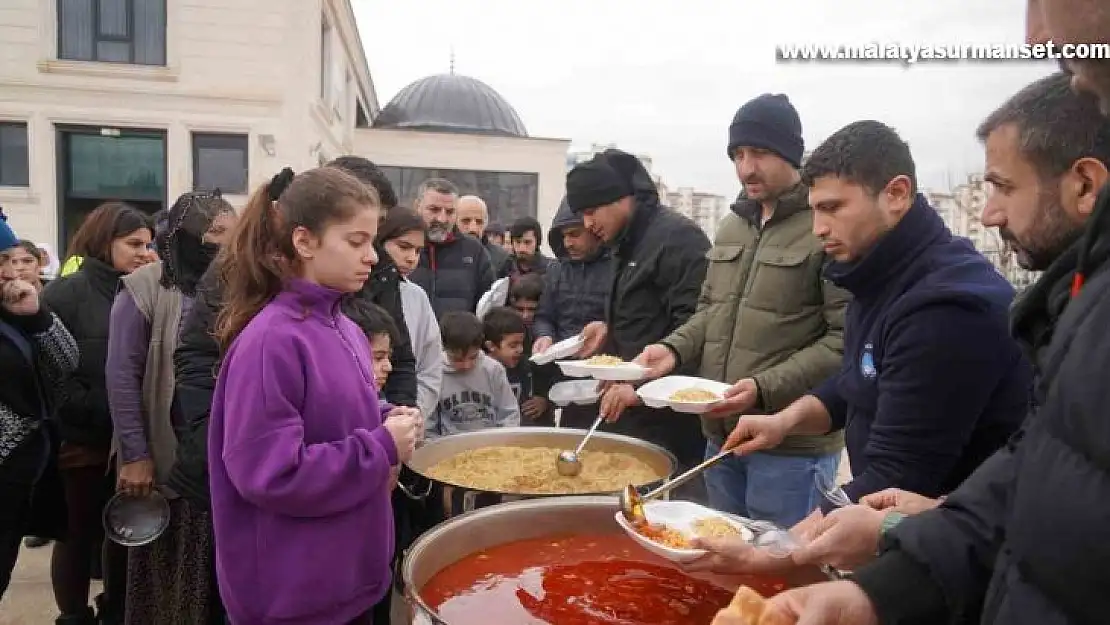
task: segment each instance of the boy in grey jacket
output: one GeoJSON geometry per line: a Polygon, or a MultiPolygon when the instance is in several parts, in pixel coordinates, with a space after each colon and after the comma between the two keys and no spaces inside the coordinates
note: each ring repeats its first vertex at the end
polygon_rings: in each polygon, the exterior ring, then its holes
{"type": "Polygon", "coordinates": [[[440,329],[444,353],[444,367],[437,411],[426,420],[426,438],[431,439],[457,433],[481,430],[494,427],[515,427],[520,425],[520,413],[516,398],[509,383],[503,366],[483,352],[484,334],[483,324],[474,314],[466,312],[449,312],[442,315],[440,329]]]}

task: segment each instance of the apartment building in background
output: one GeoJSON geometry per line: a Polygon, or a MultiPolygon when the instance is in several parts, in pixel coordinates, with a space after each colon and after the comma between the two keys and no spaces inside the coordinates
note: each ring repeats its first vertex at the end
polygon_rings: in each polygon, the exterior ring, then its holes
{"type": "Polygon", "coordinates": [[[378,111],[378,101],[349,0],[189,0],[4,0],[0,19],[0,201],[19,235],[63,249],[87,212],[104,201],[122,200],[154,213],[186,190],[219,188],[235,205],[242,205],[251,190],[286,165],[301,171],[353,150],[356,126],[367,127],[378,111]]]}
{"type": "Polygon", "coordinates": [[[988,195],[988,184],[981,174],[972,174],[963,182],[946,191],[924,191],[930,203],[935,208],[951,231],[958,236],[967,237],[982,254],[989,259],[999,272],[1018,288],[1025,288],[1035,281],[1037,274],[1023,269],[1017,264],[1015,254],[1005,243],[997,230],[983,225],[981,219],[988,195]]]}

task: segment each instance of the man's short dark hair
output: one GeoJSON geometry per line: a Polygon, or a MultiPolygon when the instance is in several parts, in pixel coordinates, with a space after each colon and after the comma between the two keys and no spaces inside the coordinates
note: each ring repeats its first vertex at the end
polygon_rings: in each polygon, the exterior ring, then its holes
{"type": "Polygon", "coordinates": [[[344,155],[333,160],[326,165],[341,169],[354,176],[362,182],[373,187],[377,192],[383,208],[388,210],[398,205],[398,198],[392,184],[381,169],[373,162],[365,158],[353,155],[344,155]]]}
{"type": "Polygon", "coordinates": [[[852,123],[837,131],[823,142],[809,157],[802,170],[802,180],[808,186],[813,186],[815,180],[827,176],[833,176],[860,185],[873,196],[882,191],[891,180],[899,176],[907,176],[911,183],[911,194],[917,191],[915,166],[908,144],[902,140],[895,130],[877,121],[867,120],[852,123]]]}
{"type": "Polygon", "coordinates": [[[345,297],[341,304],[341,311],[357,325],[368,338],[384,334],[389,336],[391,345],[397,344],[399,333],[398,326],[388,312],[383,308],[371,302],[365,301],[357,297],[345,297]]]}
{"type": "Polygon", "coordinates": [[[437,193],[448,195],[460,195],[457,185],[448,180],[441,178],[431,178],[424,181],[417,189],[416,198],[417,202],[422,201],[425,194],[429,191],[434,191],[437,193]]]}
{"type": "Polygon", "coordinates": [[[473,348],[481,348],[484,343],[484,330],[483,323],[473,313],[458,311],[444,313],[440,322],[441,338],[444,349],[450,352],[466,352],[473,348]]]}
{"type": "Polygon", "coordinates": [[[544,285],[543,279],[539,274],[533,273],[528,273],[521,276],[514,281],[511,287],[509,297],[511,303],[520,300],[534,301],[538,302],[542,294],[544,285]]]}
{"type": "Polygon", "coordinates": [[[1095,158],[1110,168],[1110,122],[1100,114],[1096,96],[1085,93],[1077,93],[1071,88],[1069,75],[1057,73],[1031,83],[1013,96],[987,117],[977,129],[978,140],[985,142],[991,133],[1005,126],[1013,125],[1017,130],[1019,148],[1022,154],[1034,167],[1042,179],[1056,178],[1070,169],[1075,162],[1083,158],[1095,158]]]}
{"type": "Polygon", "coordinates": [[[511,307],[499,306],[489,310],[483,319],[484,339],[498,346],[509,334],[522,334],[526,332],[526,326],[522,315],[511,307]]]}
{"type": "Polygon", "coordinates": [[[542,227],[538,221],[534,218],[529,216],[523,216],[514,221],[510,229],[510,237],[514,240],[523,237],[527,232],[532,232],[538,242],[542,241],[542,227]]]}

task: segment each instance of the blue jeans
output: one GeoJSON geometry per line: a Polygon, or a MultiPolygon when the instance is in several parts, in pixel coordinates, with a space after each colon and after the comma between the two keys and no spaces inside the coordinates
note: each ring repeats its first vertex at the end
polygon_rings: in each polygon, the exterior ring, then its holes
{"type": "MultiPolygon", "coordinates": [[[[787,529],[802,520],[821,504],[822,497],[814,483],[814,471],[819,471],[835,482],[841,452],[820,456],[788,456],[757,453],[742,457],[734,456],[725,459],[705,471],[705,479],[711,508],[753,519],[771,521],[787,529]]],[[[708,441],[706,448],[706,458],[719,454],[720,447],[708,441]]]]}

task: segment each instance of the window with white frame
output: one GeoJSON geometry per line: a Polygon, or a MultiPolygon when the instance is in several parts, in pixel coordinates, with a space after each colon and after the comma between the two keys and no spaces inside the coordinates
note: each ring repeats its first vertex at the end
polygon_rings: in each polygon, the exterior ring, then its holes
{"type": "Polygon", "coordinates": [[[210,191],[218,189],[225,194],[244,194],[248,192],[249,167],[248,162],[248,135],[242,134],[193,133],[193,189],[210,191]]]}
{"type": "Polygon", "coordinates": [[[58,55],[59,59],[159,66],[166,65],[166,0],[57,0],[58,40],[58,55]]]}
{"type": "Polygon", "coordinates": [[[9,186],[24,187],[29,186],[29,163],[28,132],[27,123],[0,121],[0,186],[9,186]]]}

